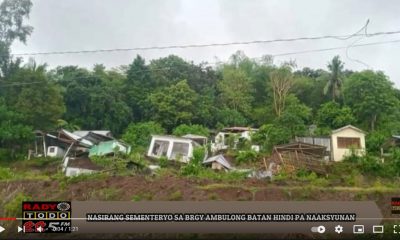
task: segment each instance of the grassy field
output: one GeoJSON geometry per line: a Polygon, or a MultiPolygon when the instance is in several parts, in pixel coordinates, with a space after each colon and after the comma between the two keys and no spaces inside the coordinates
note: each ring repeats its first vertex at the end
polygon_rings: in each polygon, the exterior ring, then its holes
{"type": "Polygon", "coordinates": [[[301,171],[294,174],[280,174],[271,181],[246,178],[243,174],[231,173],[218,173],[208,169],[202,169],[195,175],[184,176],[179,169],[168,167],[162,168],[154,174],[144,174],[130,169],[119,173],[109,172],[67,178],[62,174],[59,159],[37,159],[32,160],[16,161],[12,163],[2,163],[0,169],[0,216],[20,216],[21,202],[27,200],[90,200],[147,201],[161,200],[166,201],[216,201],[220,200],[233,201],[298,201],[315,200],[328,201],[337,200],[341,201],[362,200],[369,200],[376,201],[384,216],[390,217],[390,201],[392,196],[400,196],[400,180],[396,178],[385,178],[361,175],[349,167],[339,166],[328,175],[322,176],[312,173],[301,171]]]}

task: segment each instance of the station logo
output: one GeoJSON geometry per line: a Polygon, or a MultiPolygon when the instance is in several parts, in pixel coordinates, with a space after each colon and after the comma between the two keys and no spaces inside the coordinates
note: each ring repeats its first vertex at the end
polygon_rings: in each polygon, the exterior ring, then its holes
{"type": "Polygon", "coordinates": [[[394,214],[400,214],[400,197],[393,197],[391,200],[391,213],[394,214]]]}
{"type": "Polygon", "coordinates": [[[38,202],[29,202],[23,202],[22,205],[23,231],[26,233],[46,233],[71,232],[71,202],[46,202],[42,201],[38,202]]]}

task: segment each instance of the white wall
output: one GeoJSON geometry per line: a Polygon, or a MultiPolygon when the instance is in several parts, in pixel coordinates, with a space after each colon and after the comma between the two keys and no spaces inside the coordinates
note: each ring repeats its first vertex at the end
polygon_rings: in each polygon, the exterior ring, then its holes
{"type": "Polygon", "coordinates": [[[337,138],[339,137],[343,137],[360,138],[361,149],[357,150],[358,155],[364,154],[365,152],[365,134],[361,132],[355,130],[351,128],[346,128],[339,132],[331,134],[332,152],[332,157],[333,161],[342,161],[344,157],[350,155],[350,149],[346,148],[338,148],[337,142],[337,138]]]}
{"type": "Polygon", "coordinates": [[[97,171],[93,170],[85,169],[80,168],[68,167],[67,167],[65,173],[67,177],[76,176],[83,174],[89,174],[97,171]]]}
{"type": "Polygon", "coordinates": [[[183,157],[180,160],[183,162],[188,162],[193,156],[193,152],[194,148],[193,147],[192,140],[182,139],[173,138],[163,137],[153,137],[150,144],[147,155],[151,157],[159,157],[152,153],[152,151],[154,147],[155,141],[165,141],[169,142],[167,153],[167,155],[166,157],[170,160],[178,160],[172,158],[172,154],[173,144],[176,143],[185,143],[189,145],[188,150],[188,155],[183,157]]]}
{"type": "Polygon", "coordinates": [[[61,148],[57,146],[49,146],[47,151],[47,156],[52,157],[63,157],[65,153],[65,151],[61,148]],[[51,152],[52,151],[54,152],[51,152]]]}

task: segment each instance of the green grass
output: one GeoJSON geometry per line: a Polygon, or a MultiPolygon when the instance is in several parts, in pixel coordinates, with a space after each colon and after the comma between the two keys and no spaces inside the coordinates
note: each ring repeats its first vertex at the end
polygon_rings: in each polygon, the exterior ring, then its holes
{"type": "Polygon", "coordinates": [[[112,200],[118,200],[120,195],[121,191],[120,189],[113,188],[109,187],[111,188],[105,188],[97,190],[92,190],[88,195],[88,200],[94,199],[99,200],[109,201],[112,200]]]}
{"type": "Polygon", "coordinates": [[[168,200],[173,201],[178,201],[183,199],[183,195],[181,191],[179,190],[176,191],[172,193],[168,196],[168,200]]]}
{"type": "Polygon", "coordinates": [[[97,180],[105,180],[108,176],[109,178],[108,174],[100,172],[96,172],[94,173],[86,174],[82,174],[80,175],[67,178],[66,179],[67,184],[71,184],[80,182],[84,181],[97,180]]]}
{"type": "Polygon", "coordinates": [[[132,201],[136,202],[135,201],[151,200],[153,199],[153,194],[151,193],[140,193],[132,196],[132,201]]]}

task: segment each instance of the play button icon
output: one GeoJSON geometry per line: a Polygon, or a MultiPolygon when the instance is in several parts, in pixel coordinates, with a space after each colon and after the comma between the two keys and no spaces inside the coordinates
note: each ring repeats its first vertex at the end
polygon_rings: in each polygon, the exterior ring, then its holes
{"type": "Polygon", "coordinates": [[[19,232],[23,231],[23,227],[22,229],[19,225],[18,228],[18,232],[19,232]]]}
{"type": "Polygon", "coordinates": [[[5,229],[5,227],[4,229],[1,225],[0,228],[0,233],[4,231],[5,229]]]}

